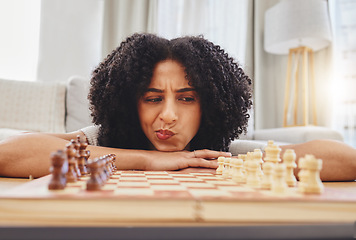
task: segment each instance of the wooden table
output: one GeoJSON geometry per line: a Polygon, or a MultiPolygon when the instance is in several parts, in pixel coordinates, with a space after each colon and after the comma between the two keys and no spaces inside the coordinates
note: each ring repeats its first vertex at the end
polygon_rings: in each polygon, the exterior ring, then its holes
{"type": "MultiPolygon", "coordinates": [[[[87,224],[80,223],[76,224],[49,224],[45,222],[33,224],[31,221],[25,222],[17,222],[6,223],[6,221],[1,221],[1,213],[4,209],[0,211],[0,239],[76,239],[112,239],[114,235],[116,239],[134,239],[248,239],[322,239],[354,239],[356,233],[356,229],[354,221],[350,221],[321,223],[284,223],[266,222],[262,223],[250,222],[212,222],[208,223],[200,222],[157,222],[153,223],[147,222],[131,222],[116,224],[99,223],[95,224],[91,223],[87,224]]],[[[28,179],[6,178],[0,178],[0,194],[5,191],[8,191],[25,183],[31,181],[28,179]]],[[[350,192],[356,193],[356,182],[328,182],[324,185],[329,188],[341,189],[350,192]]]]}

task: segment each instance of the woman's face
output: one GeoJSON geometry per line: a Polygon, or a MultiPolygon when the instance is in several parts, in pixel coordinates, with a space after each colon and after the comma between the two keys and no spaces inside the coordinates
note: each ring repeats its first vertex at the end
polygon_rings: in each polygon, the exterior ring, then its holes
{"type": "Polygon", "coordinates": [[[150,141],[155,149],[161,151],[178,151],[186,149],[188,144],[196,134],[199,128],[201,119],[201,112],[200,101],[197,93],[193,87],[188,84],[188,80],[185,78],[186,74],[183,66],[178,62],[171,60],[165,60],[158,63],[154,70],[151,82],[147,90],[138,102],[138,113],[142,129],[146,136],[150,141]]]}

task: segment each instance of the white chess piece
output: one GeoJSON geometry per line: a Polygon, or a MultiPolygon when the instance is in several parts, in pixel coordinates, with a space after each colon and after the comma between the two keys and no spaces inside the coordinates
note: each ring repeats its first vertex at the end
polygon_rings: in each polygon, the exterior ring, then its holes
{"type": "Polygon", "coordinates": [[[281,163],[282,164],[276,164],[274,168],[274,175],[271,189],[273,193],[278,194],[282,194],[286,192],[288,188],[288,186],[285,180],[286,171],[286,167],[285,164],[281,163]]]}
{"type": "Polygon", "coordinates": [[[272,185],[273,180],[273,176],[274,166],[275,164],[271,162],[264,162],[263,165],[262,164],[264,174],[261,181],[261,188],[264,189],[270,190],[272,185]]]}
{"type": "Polygon", "coordinates": [[[252,160],[249,164],[249,174],[247,177],[247,186],[254,188],[259,188],[260,186],[261,180],[259,174],[259,169],[260,163],[257,162],[252,160]]]}
{"type": "Polygon", "coordinates": [[[232,160],[233,171],[232,180],[237,183],[245,183],[246,181],[246,179],[243,172],[243,160],[239,158],[232,160]]]}
{"type": "Polygon", "coordinates": [[[270,162],[277,163],[281,162],[280,156],[281,148],[275,144],[274,143],[271,139],[270,141],[269,139],[267,147],[265,149],[265,155],[266,153],[264,160],[266,162],[270,162]]]}
{"type": "Polygon", "coordinates": [[[305,187],[308,181],[309,174],[306,168],[306,164],[307,160],[310,156],[311,155],[307,155],[304,157],[299,158],[298,165],[299,170],[298,175],[299,180],[298,185],[298,192],[303,193],[305,193],[305,187]]]}
{"type": "Polygon", "coordinates": [[[261,169],[261,167],[263,163],[263,155],[261,150],[259,149],[254,149],[253,156],[253,160],[257,162],[258,163],[259,163],[258,169],[258,173],[260,177],[261,179],[263,175],[262,167],[261,169]]]}
{"type": "Polygon", "coordinates": [[[224,165],[225,157],[218,157],[218,165],[219,163],[217,170],[216,168],[216,173],[217,175],[221,175],[222,174],[224,169],[224,165]]]}
{"type": "Polygon", "coordinates": [[[244,167],[245,173],[246,183],[247,181],[247,180],[249,176],[251,171],[250,170],[250,164],[252,161],[252,154],[254,153],[250,152],[248,152],[247,151],[246,156],[244,163],[244,167]]]}
{"type": "Polygon", "coordinates": [[[222,173],[222,177],[225,178],[229,178],[230,174],[230,158],[225,158],[224,161],[224,169],[222,173]]]}
{"type": "Polygon", "coordinates": [[[296,186],[296,182],[297,182],[294,174],[294,170],[297,166],[295,160],[296,162],[296,155],[294,150],[292,149],[288,149],[284,152],[283,157],[283,162],[285,163],[286,167],[286,182],[289,187],[293,187],[296,186]]]}
{"type": "Polygon", "coordinates": [[[323,192],[324,188],[323,184],[320,178],[320,172],[322,168],[322,160],[320,159],[315,158],[314,156],[310,156],[310,157],[306,163],[306,168],[308,171],[308,180],[305,187],[305,193],[312,193],[319,194],[323,192]]]}

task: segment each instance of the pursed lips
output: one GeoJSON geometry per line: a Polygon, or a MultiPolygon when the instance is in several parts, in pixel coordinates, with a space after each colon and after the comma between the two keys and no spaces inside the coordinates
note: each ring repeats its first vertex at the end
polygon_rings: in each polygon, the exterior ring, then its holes
{"type": "Polygon", "coordinates": [[[163,129],[161,129],[156,131],[155,130],[157,138],[160,140],[166,140],[170,138],[175,135],[175,133],[169,130],[163,129]]]}

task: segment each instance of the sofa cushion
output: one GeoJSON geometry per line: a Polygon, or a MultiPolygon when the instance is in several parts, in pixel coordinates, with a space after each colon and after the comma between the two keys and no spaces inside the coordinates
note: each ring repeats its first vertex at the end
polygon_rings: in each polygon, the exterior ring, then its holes
{"type": "Polygon", "coordinates": [[[67,91],[66,102],[67,106],[66,125],[66,131],[69,132],[75,131],[88,126],[92,125],[92,123],[89,108],[89,102],[87,97],[89,90],[89,82],[86,78],[78,76],[73,76],[68,80],[67,87],[67,91]]]}
{"type": "Polygon", "coordinates": [[[277,141],[293,143],[294,144],[306,142],[313,140],[322,139],[330,139],[332,140],[343,141],[343,136],[337,131],[326,127],[318,126],[299,126],[295,127],[275,128],[268,129],[254,130],[254,139],[257,140],[269,140],[269,139],[277,141]]]}
{"type": "Polygon", "coordinates": [[[65,113],[65,84],[61,83],[47,82],[32,82],[9,80],[4,80],[0,79],[0,128],[4,128],[40,132],[65,132],[65,125],[64,121],[65,113]]]}
{"type": "MultiPolygon", "coordinates": [[[[232,141],[229,147],[229,151],[235,156],[239,154],[245,154],[248,152],[252,152],[256,149],[260,149],[264,151],[264,150],[268,143],[268,141],[258,140],[243,140],[237,139],[233,141],[232,141]]],[[[274,142],[277,146],[287,145],[290,143],[284,142],[274,142]]]]}

